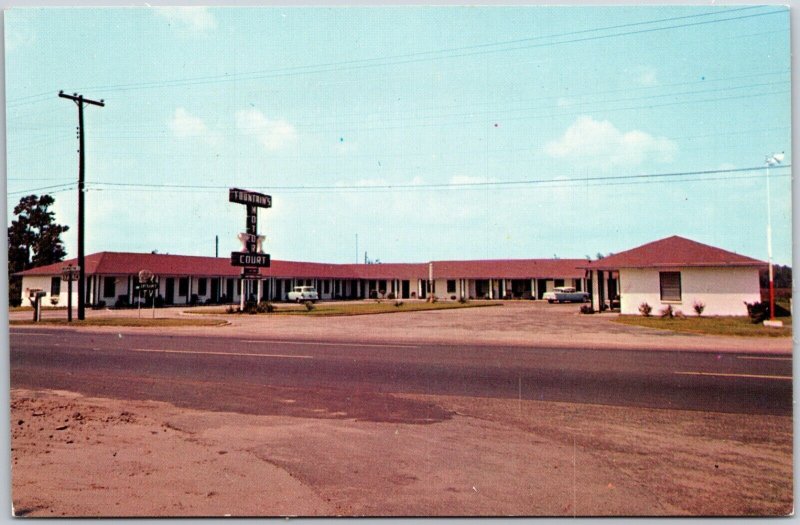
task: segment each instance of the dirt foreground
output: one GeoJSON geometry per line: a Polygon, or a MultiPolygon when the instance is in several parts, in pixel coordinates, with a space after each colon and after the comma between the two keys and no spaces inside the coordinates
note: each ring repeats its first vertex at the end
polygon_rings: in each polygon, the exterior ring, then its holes
{"type": "Polygon", "coordinates": [[[163,402],[134,402],[84,397],[70,392],[12,390],[12,494],[15,516],[443,516],[786,515],[793,510],[791,418],[646,409],[495,399],[417,396],[412,398],[436,405],[450,416],[433,424],[380,423],[343,419],[320,408],[319,418],[260,416],[179,409],[163,402]]]}

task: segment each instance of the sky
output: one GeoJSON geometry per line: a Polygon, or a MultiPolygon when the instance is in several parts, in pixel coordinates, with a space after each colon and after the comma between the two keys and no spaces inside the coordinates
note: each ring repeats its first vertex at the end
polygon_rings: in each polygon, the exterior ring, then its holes
{"type": "Polygon", "coordinates": [[[62,90],[106,103],[85,108],[86,200],[86,252],[121,251],[215,256],[217,235],[221,257],[241,247],[236,235],[245,229],[245,206],[228,202],[228,188],[235,187],[271,194],[274,207],[259,211],[258,228],[273,259],[347,263],[379,260],[383,262],[515,258],[581,258],[618,252],[675,234],[763,260],[767,260],[767,180],[769,176],[774,261],[791,265],[791,94],[789,10],[780,6],[705,6],[655,7],[478,7],[162,8],[24,8],[5,11],[8,223],[14,206],[23,195],[49,193],[55,197],[56,221],[72,228],[63,236],[69,257],[77,255],[77,105],[56,95],[62,90]],[[784,164],[766,171],[765,156],[785,150],[784,164]]]}

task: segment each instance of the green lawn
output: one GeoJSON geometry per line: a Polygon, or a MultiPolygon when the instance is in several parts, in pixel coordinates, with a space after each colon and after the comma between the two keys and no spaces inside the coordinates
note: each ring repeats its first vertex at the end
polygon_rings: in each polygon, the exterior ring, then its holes
{"type": "MultiPolygon", "coordinates": [[[[274,312],[265,315],[297,315],[320,316],[347,316],[424,311],[433,310],[442,310],[494,306],[500,306],[502,303],[492,302],[469,302],[464,304],[457,302],[439,302],[435,303],[419,302],[403,302],[400,306],[395,306],[395,301],[388,300],[380,302],[360,303],[316,303],[310,312],[303,304],[275,304],[274,312]]],[[[226,308],[217,308],[199,311],[186,310],[186,313],[209,314],[227,314],[226,308]]]]}
{"type": "Polygon", "coordinates": [[[791,317],[779,318],[785,326],[781,328],[768,328],[760,324],[753,324],[748,317],[688,317],[684,319],[676,318],[671,319],[658,317],[650,317],[626,315],[621,315],[615,321],[623,324],[675,331],[674,332],[713,335],[765,337],[787,337],[792,335],[791,317]]]}
{"type": "Polygon", "coordinates": [[[84,327],[85,326],[141,327],[170,327],[193,326],[218,326],[226,324],[225,321],[210,319],[158,318],[130,318],[100,318],[80,320],[74,319],[72,323],[68,323],[66,319],[43,319],[39,323],[35,323],[31,320],[11,320],[9,325],[51,325],[84,327]]]}

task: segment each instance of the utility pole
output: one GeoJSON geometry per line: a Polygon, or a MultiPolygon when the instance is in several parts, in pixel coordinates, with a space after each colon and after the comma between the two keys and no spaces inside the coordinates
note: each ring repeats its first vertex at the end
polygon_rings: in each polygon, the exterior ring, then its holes
{"type": "Polygon", "coordinates": [[[77,314],[79,320],[85,320],[85,298],[86,292],[85,283],[84,224],[84,211],[85,203],[84,188],[85,180],[84,176],[85,170],[85,159],[83,109],[85,104],[89,104],[104,107],[104,100],[97,101],[85,98],[81,95],[74,93],[71,95],[65,94],[62,89],[59,93],[59,97],[68,99],[74,101],[78,107],[79,129],[79,167],[78,190],[78,264],[79,268],[78,289],[78,310],[77,314]]]}

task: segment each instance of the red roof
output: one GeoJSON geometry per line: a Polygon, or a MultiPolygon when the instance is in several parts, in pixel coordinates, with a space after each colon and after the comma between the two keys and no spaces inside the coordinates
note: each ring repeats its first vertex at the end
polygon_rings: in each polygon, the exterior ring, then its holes
{"type": "Polygon", "coordinates": [[[762,267],[767,264],[758,260],[694,241],[678,236],[674,236],[656,241],[589,263],[584,263],[581,267],[597,270],[613,270],[623,268],[660,268],[693,267],[762,267]]]}
{"type": "Polygon", "coordinates": [[[516,260],[483,260],[461,261],[433,261],[433,278],[459,278],[478,279],[497,278],[514,279],[539,278],[581,278],[585,277],[585,270],[579,266],[586,263],[586,259],[520,259],[516,260]]]}
{"type": "MultiPolygon", "coordinates": [[[[101,252],[85,256],[86,273],[90,275],[134,275],[145,268],[157,275],[186,275],[212,277],[239,277],[241,269],[230,264],[230,259],[222,258],[160,254],[150,254],[115,252],[101,252]]],[[[518,260],[438,261],[433,261],[433,278],[461,278],[478,279],[501,278],[582,278],[585,271],[578,266],[585,260],[575,259],[525,259],[518,260]]],[[[282,278],[390,279],[428,279],[429,263],[338,264],[271,260],[271,268],[261,268],[261,275],[282,278]]],[[[77,264],[76,258],[24,271],[17,274],[25,276],[58,275],[66,264],[77,264]]]]}

